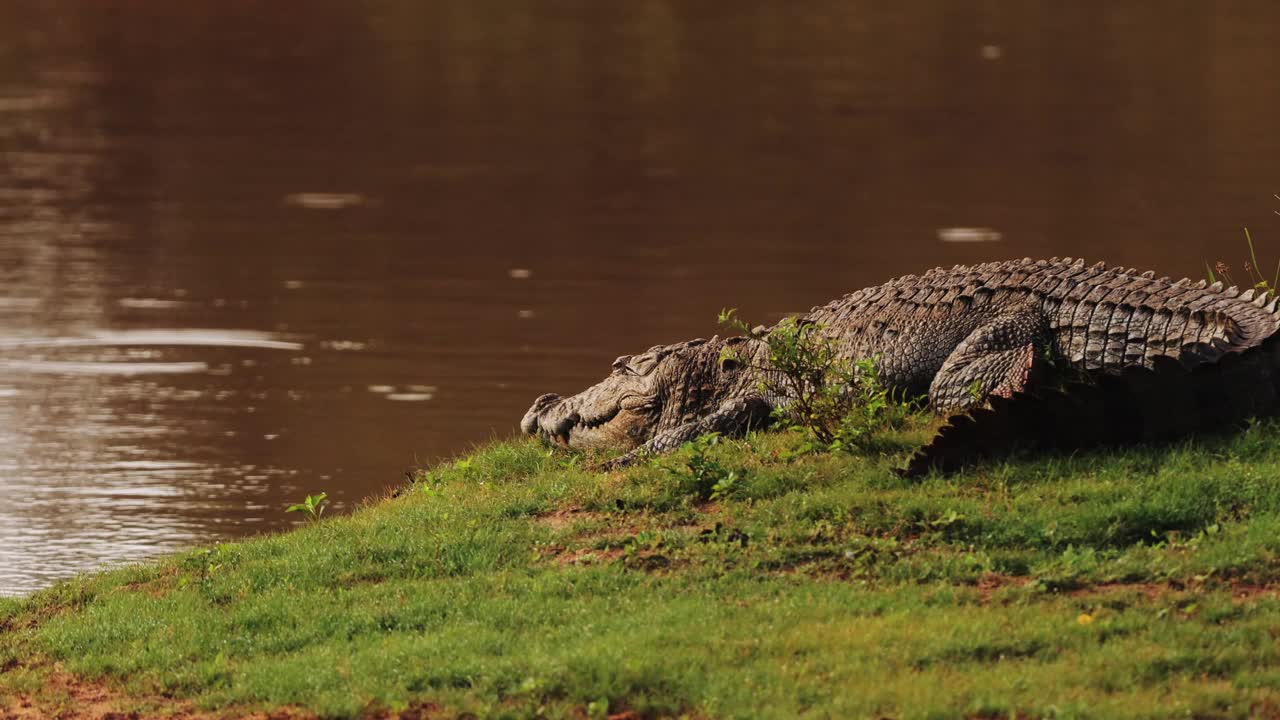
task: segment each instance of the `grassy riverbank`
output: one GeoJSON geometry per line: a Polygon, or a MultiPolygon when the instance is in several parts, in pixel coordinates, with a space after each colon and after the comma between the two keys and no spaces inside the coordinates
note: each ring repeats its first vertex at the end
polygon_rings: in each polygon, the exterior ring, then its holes
{"type": "MultiPolygon", "coordinates": [[[[167,716],[179,711],[216,717],[290,707],[293,716],[362,716],[382,711],[435,716],[717,717],[1240,717],[1280,713],[1280,424],[1265,423],[1234,437],[1177,446],[990,465],[955,477],[907,482],[890,472],[902,453],[876,460],[837,454],[792,455],[800,443],[794,434],[768,434],[711,447],[695,477],[689,451],[623,472],[600,474],[524,440],[497,444],[427,474],[405,496],[287,533],[185,553],[167,560],[68,582],[30,598],[0,602],[0,717],[88,716],[111,708],[167,716]]],[[[896,438],[904,449],[924,436],[919,429],[896,438]]]]}

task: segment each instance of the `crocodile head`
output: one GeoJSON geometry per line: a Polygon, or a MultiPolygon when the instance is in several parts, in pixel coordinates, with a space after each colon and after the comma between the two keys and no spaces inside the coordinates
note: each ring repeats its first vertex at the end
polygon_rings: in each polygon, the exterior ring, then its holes
{"type": "Polygon", "coordinates": [[[734,394],[754,385],[747,377],[749,364],[721,354],[723,348],[749,342],[743,338],[724,340],[713,338],[651,348],[642,354],[617,358],[608,377],[599,383],[571,397],[548,394],[537,398],[521,422],[522,430],[562,445],[578,449],[611,449],[629,450],[645,443],[657,433],[675,427],[713,411],[734,394]]]}

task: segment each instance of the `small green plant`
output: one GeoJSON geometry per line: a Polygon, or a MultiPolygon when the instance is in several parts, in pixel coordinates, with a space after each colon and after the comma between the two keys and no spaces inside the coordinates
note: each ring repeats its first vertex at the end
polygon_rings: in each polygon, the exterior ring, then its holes
{"type": "MultiPolygon", "coordinates": [[[[1249,257],[1243,264],[1244,269],[1248,276],[1248,284],[1256,290],[1274,292],[1280,289],[1280,260],[1278,260],[1273,278],[1269,280],[1262,275],[1255,248],[1249,229],[1245,226],[1244,231],[1249,257]]],[[[1224,262],[1219,261],[1212,267],[1206,262],[1207,277],[1210,283],[1215,283],[1220,280],[1229,285],[1240,285],[1231,276],[1231,267],[1224,262]]]]}
{"type": "Polygon", "coordinates": [[[861,360],[852,363],[853,371],[850,383],[840,398],[841,406],[836,408],[845,413],[836,426],[834,436],[830,444],[831,449],[858,452],[864,452],[874,449],[887,431],[901,428],[912,411],[908,403],[899,401],[880,381],[874,360],[861,360]]]}
{"type": "Polygon", "coordinates": [[[285,512],[300,512],[304,513],[309,521],[316,522],[320,520],[329,504],[326,492],[321,492],[315,495],[308,494],[305,498],[303,502],[294,504],[286,508],[285,512]]]}
{"type": "Polygon", "coordinates": [[[714,500],[722,499],[731,496],[737,487],[739,477],[736,472],[732,471],[712,485],[709,499],[714,500]]]}
{"type": "Polygon", "coordinates": [[[187,556],[179,563],[179,567],[186,573],[178,582],[178,588],[184,588],[193,584],[203,592],[208,590],[210,582],[217,573],[225,566],[234,566],[238,561],[238,554],[224,545],[219,544],[211,548],[196,551],[187,556]]]}
{"type": "Polygon", "coordinates": [[[731,470],[710,456],[710,450],[721,442],[720,433],[708,433],[684,444],[681,449],[689,454],[684,467],[675,467],[663,464],[659,465],[674,476],[693,494],[701,500],[716,500],[729,497],[738,486],[740,477],[737,471],[731,470]]]}
{"type": "Polygon", "coordinates": [[[411,481],[413,486],[421,494],[430,497],[438,496],[440,487],[443,483],[443,479],[440,473],[435,471],[420,471],[417,475],[413,476],[411,481]]]}
{"type": "Polygon", "coordinates": [[[854,361],[841,356],[835,340],[824,334],[821,325],[792,317],[786,318],[766,333],[754,330],[736,316],[735,309],[721,311],[720,322],[743,332],[763,339],[768,349],[768,366],[757,368],[761,375],[759,389],[764,395],[785,399],[775,413],[775,419],[784,426],[801,428],[809,434],[817,445],[828,449],[861,452],[872,448],[885,431],[901,427],[911,409],[880,383],[876,361],[873,357],[854,361]]]}
{"type": "Polygon", "coordinates": [[[966,389],[966,391],[972,401],[976,403],[981,401],[983,398],[982,384],[980,380],[974,380],[966,389]]]}

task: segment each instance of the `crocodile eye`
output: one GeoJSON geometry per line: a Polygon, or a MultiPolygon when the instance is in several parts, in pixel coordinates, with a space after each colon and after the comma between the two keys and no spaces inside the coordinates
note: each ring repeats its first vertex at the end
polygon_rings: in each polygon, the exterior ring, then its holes
{"type": "Polygon", "coordinates": [[[643,356],[630,358],[630,362],[626,365],[631,374],[640,375],[648,375],[656,364],[656,359],[652,356],[647,355],[643,356]]]}
{"type": "Polygon", "coordinates": [[[632,395],[623,398],[619,403],[619,407],[624,410],[631,411],[647,411],[653,409],[657,404],[655,399],[651,397],[632,395]]]}

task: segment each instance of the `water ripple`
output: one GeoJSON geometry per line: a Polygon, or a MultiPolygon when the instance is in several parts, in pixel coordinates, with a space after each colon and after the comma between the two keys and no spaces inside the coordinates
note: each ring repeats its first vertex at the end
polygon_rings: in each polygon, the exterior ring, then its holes
{"type": "Polygon", "coordinates": [[[296,351],[304,347],[302,343],[280,340],[275,334],[257,331],[200,329],[146,329],[142,330],[106,330],[94,331],[77,336],[21,338],[0,338],[0,349],[130,346],[146,346],[251,348],[296,351]]]}

